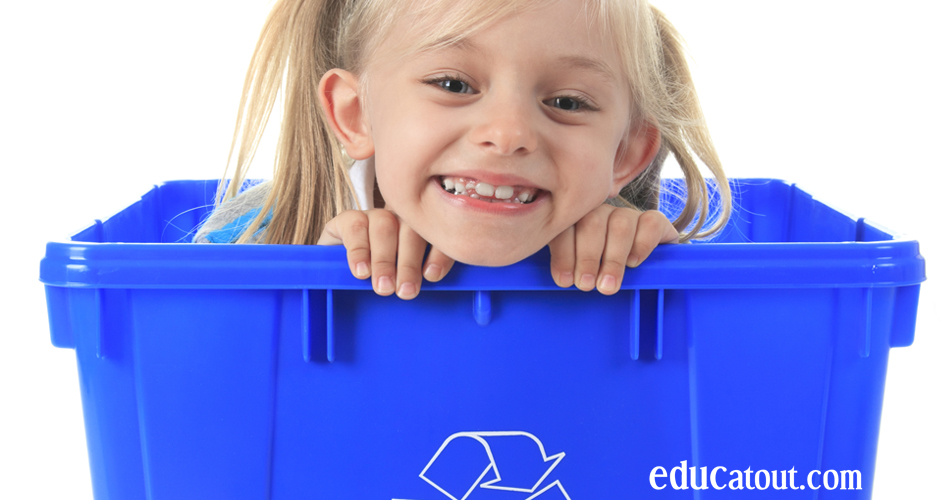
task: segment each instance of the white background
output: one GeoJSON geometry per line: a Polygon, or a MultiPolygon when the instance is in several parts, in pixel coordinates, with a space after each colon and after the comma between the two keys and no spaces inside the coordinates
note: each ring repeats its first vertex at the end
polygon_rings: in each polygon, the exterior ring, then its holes
{"type": "MultiPolygon", "coordinates": [[[[45,241],[64,238],[98,218],[113,214],[161,180],[219,177],[223,169],[245,67],[268,7],[263,0],[130,2],[128,1],[1,2],[0,7],[0,164],[4,173],[2,297],[0,304],[0,498],[91,499],[74,352],[53,348],[49,339],[43,289],[37,278],[45,241]]],[[[900,3],[872,1],[663,0],[659,3],[689,41],[697,83],[716,142],[730,177],[783,177],[852,214],[863,216],[920,240],[929,279],[922,287],[915,345],[891,351],[876,473],[875,499],[934,498],[949,468],[947,420],[946,258],[945,188],[947,120],[946,9],[943,2],[908,0],[900,3]]]]}

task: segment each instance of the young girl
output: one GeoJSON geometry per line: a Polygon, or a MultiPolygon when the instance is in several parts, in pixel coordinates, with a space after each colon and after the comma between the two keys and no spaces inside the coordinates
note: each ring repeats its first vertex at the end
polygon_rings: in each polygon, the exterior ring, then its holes
{"type": "Polygon", "coordinates": [[[371,277],[375,292],[410,299],[418,294],[422,275],[431,282],[443,278],[455,260],[471,264],[497,266],[512,264],[550,245],[552,276],[557,284],[610,294],[618,290],[626,266],[636,266],[660,243],[682,242],[714,233],[726,222],[730,209],[728,184],[708,135],[677,33],[660,12],[640,0],[503,0],[450,2],[439,0],[280,0],[265,25],[248,72],[234,140],[237,166],[222,203],[197,234],[195,241],[345,245],[352,274],[361,279],[371,277]],[[273,181],[237,194],[279,90],[284,93],[284,111],[273,181]],[[657,211],[660,167],[670,151],[683,170],[687,192],[683,212],[672,223],[657,211]],[[712,172],[723,200],[717,219],[710,222],[709,193],[695,157],[712,172]]]}

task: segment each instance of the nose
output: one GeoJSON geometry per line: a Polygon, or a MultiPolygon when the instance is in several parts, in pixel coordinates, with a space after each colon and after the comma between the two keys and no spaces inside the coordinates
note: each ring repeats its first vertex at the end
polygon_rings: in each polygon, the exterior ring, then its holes
{"type": "Polygon", "coordinates": [[[536,149],[538,140],[532,115],[532,109],[528,101],[512,96],[494,96],[495,98],[485,102],[477,121],[470,134],[471,142],[486,151],[505,156],[530,153],[536,149]]]}

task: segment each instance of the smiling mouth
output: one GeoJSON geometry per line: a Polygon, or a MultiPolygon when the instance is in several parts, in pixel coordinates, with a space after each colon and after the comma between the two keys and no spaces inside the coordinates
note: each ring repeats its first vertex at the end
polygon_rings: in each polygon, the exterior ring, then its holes
{"type": "Polygon", "coordinates": [[[438,180],[443,189],[447,192],[459,196],[464,196],[492,203],[506,203],[531,204],[543,190],[522,186],[497,186],[471,178],[448,176],[440,176],[438,180]]]}

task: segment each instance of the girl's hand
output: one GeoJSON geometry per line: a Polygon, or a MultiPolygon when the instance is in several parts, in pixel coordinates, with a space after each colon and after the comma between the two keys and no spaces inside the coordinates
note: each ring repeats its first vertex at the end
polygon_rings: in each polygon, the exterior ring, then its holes
{"type": "Polygon", "coordinates": [[[348,210],[326,223],[317,245],[344,245],[347,250],[347,258],[351,272],[356,278],[363,279],[371,276],[373,290],[380,295],[387,296],[395,292],[399,298],[408,300],[417,296],[421,287],[422,269],[426,279],[433,282],[443,279],[455,261],[433,247],[422,267],[427,242],[406,225],[402,224],[392,212],[382,209],[373,209],[366,211],[348,210]]]}
{"type": "Polygon", "coordinates": [[[636,267],[647,257],[658,244],[677,242],[679,235],[669,220],[659,211],[640,212],[629,208],[619,208],[604,204],[587,215],[550,242],[552,277],[559,287],[568,287],[574,284],[581,290],[589,291],[596,287],[603,295],[611,295],[618,292],[626,267],[636,267]]]}

